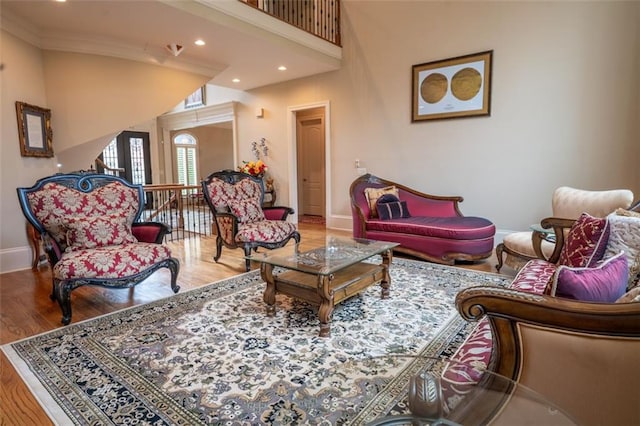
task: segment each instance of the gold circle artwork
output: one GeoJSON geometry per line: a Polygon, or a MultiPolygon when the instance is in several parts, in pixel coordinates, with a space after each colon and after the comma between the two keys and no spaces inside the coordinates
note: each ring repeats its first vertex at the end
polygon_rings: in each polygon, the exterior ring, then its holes
{"type": "Polygon", "coordinates": [[[438,73],[433,73],[426,77],[421,84],[421,95],[425,102],[432,104],[439,102],[445,95],[447,91],[448,81],[445,75],[438,73]]]}
{"type": "Polygon", "coordinates": [[[451,89],[454,96],[460,100],[467,101],[471,99],[477,95],[481,87],[482,81],[482,76],[478,71],[472,68],[464,68],[456,73],[452,78],[451,89]]]}

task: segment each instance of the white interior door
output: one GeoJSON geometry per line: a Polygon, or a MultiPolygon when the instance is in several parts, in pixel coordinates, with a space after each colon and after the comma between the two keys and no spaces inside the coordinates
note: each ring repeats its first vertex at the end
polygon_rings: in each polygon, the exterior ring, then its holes
{"type": "Polygon", "coordinates": [[[303,215],[310,215],[323,216],[325,211],[325,130],[323,109],[318,110],[302,111],[298,113],[297,119],[298,123],[297,140],[298,166],[298,176],[299,212],[303,215]]]}

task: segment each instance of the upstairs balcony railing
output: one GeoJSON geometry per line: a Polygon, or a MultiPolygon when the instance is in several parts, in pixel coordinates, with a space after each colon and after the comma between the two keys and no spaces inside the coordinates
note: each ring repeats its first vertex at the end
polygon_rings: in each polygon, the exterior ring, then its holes
{"type": "Polygon", "coordinates": [[[238,0],[248,5],[258,9],[289,24],[306,31],[338,46],[341,46],[340,21],[340,4],[339,0],[238,0]]]}

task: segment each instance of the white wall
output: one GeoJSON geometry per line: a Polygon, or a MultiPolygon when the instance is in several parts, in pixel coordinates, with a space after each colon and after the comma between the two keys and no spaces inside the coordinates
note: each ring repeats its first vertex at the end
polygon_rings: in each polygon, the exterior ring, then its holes
{"type": "MultiPolygon", "coordinates": [[[[343,2],[343,66],[341,70],[251,91],[238,110],[238,134],[244,158],[250,154],[247,142],[263,136],[272,142],[270,171],[283,180],[288,166],[286,116],[287,107],[325,100],[331,101],[332,213],[336,218],[350,216],[348,193],[349,184],[355,178],[354,159],[358,158],[369,172],[432,194],[465,196],[461,208],[466,215],[484,216],[494,221],[500,230],[521,230],[550,214],[551,193],[557,186],[568,185],[595,190],[619,187],[631,188],[640,199],[639,145],[640,2],[473,2],[355,1],[343,2]],[[494,50],[491,116],[411,123],[411,66],[417,64],[487,50],[494,50]],[[262,121],[252,116],[256,107],[264,107],[268,114],[262,121]]],[[[286,200],[286,191],[279,191],[279,199],[286,200]]]]}
{"type": "Polygon", "coordinates": [[[15,187],[34,183],[38,178],[54,173],[56,169],[56,158],[21,157],[18,135],[15,101],[20,101],[46,108],[49,107],[45,93],[42,51],[0,30],[0,62],[3,66],[1,71],[0,96],[1,109],[0,178],[0,271],[4,272],[13,268],[14,264],[24,264],[24,258],[30,264],[30,252],[26,242],[26,221],[20,211],[15,187]]]}

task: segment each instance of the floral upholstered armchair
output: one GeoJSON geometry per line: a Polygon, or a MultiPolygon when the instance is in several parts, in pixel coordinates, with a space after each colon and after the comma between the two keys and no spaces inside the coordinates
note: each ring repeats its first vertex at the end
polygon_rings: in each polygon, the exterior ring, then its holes
{"type": "MultiPolygon", "coordinates": [[[[246,257],[259,247],[270,249],[282,247],[290,240],[300,241],[300,235],[294,224],[286,221],[288,215],[294,213],[292,208],[283,206],[263,207],[265,189],[262,179],[238,171],[224,170],[210,174],[202,183],[204,197],[212,212],[217,230],[215,262],[219,260],[223,245],[230,249],[243,248],[246,257]]],[[[245,259],[246,270],[250,271],[250,259],[245,259]]]]}
{"type": "Polygon", "coordinates": [[[166,225],[155,222],[138,222],[142,212],[144,195],[142,185],[133,185],[118,177],[90,172],[78,172],[67,174],[58,174],[38,180],[31,188],[17,188],[20,205],[26,218],[41,236],[52,268],[53,282],[52,299],[58,301],[62,311],[62,324],[67,325],[71,320],[71,308],[70,297],[72,290],[84,285],[95,285],[111,288],[131,288],[145,279],[160,268],[167,267],[171,273],[171,289],[178,293],[177,279],[179,268],[179,261],[172,257],[170,249],[161,243],[169,229],[166,225]]]}

